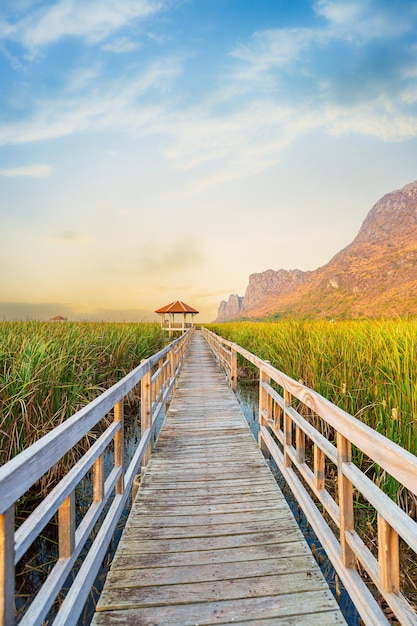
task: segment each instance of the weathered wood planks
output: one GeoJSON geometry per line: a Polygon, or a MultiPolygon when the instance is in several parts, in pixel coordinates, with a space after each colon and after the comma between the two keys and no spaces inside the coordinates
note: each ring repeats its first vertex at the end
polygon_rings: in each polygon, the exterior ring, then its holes
{"type": "Polygon", "coordinates": [[[341,624],[345,623],[336,603],[270,471],[252,436],[236,399],[203,339],[197,332],[192,341],[176,391],[154,452],[144,474],[138,493],[98,604],[93,624],[99,626],[109,624],[240,624],[341,624]]]}

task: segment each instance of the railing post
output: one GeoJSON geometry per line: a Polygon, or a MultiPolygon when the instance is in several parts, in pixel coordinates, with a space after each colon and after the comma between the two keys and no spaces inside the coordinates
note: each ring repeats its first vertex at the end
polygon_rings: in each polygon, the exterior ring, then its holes
{"type": "Polygon", "coordinates": [[[93,502],[102,502],[104,495],[104,458],[102,453],[94,462],[93,469],[93,502]]]}
{"type": "Polygon", "coordinates": [[[156,382],[156,394],[154,395],[158,396],[160,393],[163,387],[164,381],[164,371],[162,370],[163,366],[163,359],[161,358],[158,363],[158,370],[160,370],[160,374],[159,375],[156,382]]]}
{"type": "Polygon", "coordinates": [[[175,348],[173,347],[170,352],[169,355],[170,362],[171,380],[172,384],[173,382],[172,393],[173,391],[174,393],[176,384],[175,385],[176,369],[176,359],[175,348]]]}
{"type": "Polygon", "coordinates": [[[261,427],[267,425],[270,415],[268,411],[269,409],[269,395],[265,389],[264,390],[263,383],[265,382],[270,383],[270,378],[261,368],[259,371],[259,417],[258,415],[260,429],[258,435],[258,444],[264,456],[268,458],[270,455],[268,448],[262,436],[262,431],[261,427]]]}
{"type": "MultiPolygon", "coordinates": [[[[114,408],[114,422],[121,422],[121,427],[114,437],[114,463],[116,467],[123,467],[124,431],[124,414],[123,399],[122,401],[117,402],[114,408]]],[[[116,485],[116,494],[123,494],[124,490],[124,474],[123,470],[121,475],[118,479],[116,485]]]]}
{"type": "Polygon", "coordinates": [[[58,510],[58,519],[59,525],[58,527],[59,559],[69,559],[74,551],[75,543],[75,494],[73,490],[70,495],[64,500],[58,510]]]}
{"type": "Polygon", "coordinates": [[[291,459],[288,453],[287,449],[292,446],[292,420],[287,411],[287,407],[291,406],[292,397],[289,391],[284,389],[283,397],[284,401],[283,420],[284,442],[284,467],[291,467],[291,459]]]}
{"type": "MultiPolygon", "coordinates": [[[[146,430],[151,427],[151,370],[145,373],[141,380],[141,435],[143,436],[146,430]]],[[[146,448],[146,449],[142,458],[142,467],[145,467],[149,461],[151,455],[152,445],[151,440],[146,448]]]]}
{"type": "Polygon", "coordinates": [[[348,544],[346,538],[346,532],[354,530],[353,489],[352,483],[343,475],[343,463],[351,463],[351,442],[342,435],[341,433],[337,432],[338,466],[338,483],[339,501],[340,523],[340,536],[341,556],[343,563],[346,568],[351,569],[355,567],[355,558],[354,553],[348,544]]]}
{"type": "Polygon", "coordinates": [[[237,354],[236,350],[234,346],[232,346],[231,349],[231,379],[230,381],[232,390],[236,390],[237,386],[237,354]]]}
{"type": "Polygon", "coordinates": [[[15,514],[13,505],[0,516],[0,625],[7,626],[14,623],[15,585],[14,550],[15,514]]]}
{"type": "Polygon", "coordinates": [[[296,457],[297,463],[305,463],[305,434],[303,430],[296,425],[296,437],[295,435],[296,443],[296,457]]]}
{"type": "Polygon", "coordinates": [[[390,526],[382,516],[378,512],[378,554],[379,576],[380,581],[383,587],[387,592],[396,593],[400,591],[400,570],[399,547],[399,540],[397,532],[390,526]]]}
{"type": "Polygon", "coordinates": [[[314,485],[315,489],[319,490],[323,490],[325,487],[325,456],[323,451],[314,443],[314,485]]]}

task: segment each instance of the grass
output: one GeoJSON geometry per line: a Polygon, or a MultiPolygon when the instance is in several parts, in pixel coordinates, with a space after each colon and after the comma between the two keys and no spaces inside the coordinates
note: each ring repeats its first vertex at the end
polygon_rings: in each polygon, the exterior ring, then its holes
{"type": "MultiPolygon", "coordinates": [[[[295,379],[299,380],[351,414],[417,456],[417,320],[362,320],[331,323],[325,320],[301,321],[288,319],[275,322],[240,322],[207,325],[209,329],[234,342],[239,344],[295,379]]],[[[398,485],[392,477],[384,476],[385,488],[392,497],[399,498],[398,485]]],[[[373,471],[378,474],[379,469],[374,466],[373,471]]]]}
{"type": "Polygon", "coordinates": [[[163,348],[163,334],[158,324],[74,323],[28,322],[0,322],[0,464],[5,463],[74,413],[137,366],[141,360],[163,348]]]}

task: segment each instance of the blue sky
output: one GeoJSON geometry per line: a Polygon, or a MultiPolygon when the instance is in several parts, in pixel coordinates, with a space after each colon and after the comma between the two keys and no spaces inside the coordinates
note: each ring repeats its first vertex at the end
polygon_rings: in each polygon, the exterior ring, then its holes
{"type": "Polygon", "coordinates": [[[0,208],[1,230],[0,267],[0,318],[66,315],[72,319],[152,320],[152,310],[179,298],[200,310],[203,322],[214,318],[220,301],[232,293],[244,293],[249,274],[272,268],[314,270],[352,241],[368,211],[381,196],[417,179],[417,3],[398,0],[77,0],[2,0],[0,11],[0,208]]]}

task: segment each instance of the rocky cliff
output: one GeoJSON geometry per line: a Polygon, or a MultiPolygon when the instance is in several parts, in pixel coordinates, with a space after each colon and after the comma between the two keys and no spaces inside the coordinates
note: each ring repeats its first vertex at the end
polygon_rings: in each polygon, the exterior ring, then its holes
{"type": "Polygon", "coordinates": [[[227,301],[221,301],[218,310],[216,321],[224,321],[238,318],[241,314],[241,310],[243,299],[243,297],[236,294],[231,294],[227,301]]]}
{"type": "Polygon", "coordinates": [[[261,317],[273,314],[287,314],[316,317],[324,316],[349,317],[417,314],[417,180],[401,189],[388,194],[378,201],[368,214],[353,242],[334,257],[324,266],[312,272],[302,272],[298,270],[270,270],[250,276],[249,284],[238,312],[235,305],[231,314],[226,302],[220,319],[220,307],[217,321],[242,317],[261,317]]]}

